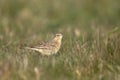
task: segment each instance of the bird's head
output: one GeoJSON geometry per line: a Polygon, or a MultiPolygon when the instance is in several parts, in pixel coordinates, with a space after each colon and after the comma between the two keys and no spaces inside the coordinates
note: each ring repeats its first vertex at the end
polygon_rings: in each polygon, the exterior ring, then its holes
{"type": "Polygon", "coordinates": [[[60,34],[56,34],[54,38],[54,41],[61,42],[63,35],[59,33],[60,34]]]}

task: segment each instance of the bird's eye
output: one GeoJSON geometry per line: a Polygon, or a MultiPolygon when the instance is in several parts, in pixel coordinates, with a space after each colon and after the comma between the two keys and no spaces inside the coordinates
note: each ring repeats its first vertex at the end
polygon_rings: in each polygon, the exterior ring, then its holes
{"type": "Polygon", "coordinates": [[[57,35],[55,36],[59,36],[61,35],[57,35]]]}
{"type": "Polygon", "coordinates": [[[61,36],[57,34],[56,36],[61,36]]]}

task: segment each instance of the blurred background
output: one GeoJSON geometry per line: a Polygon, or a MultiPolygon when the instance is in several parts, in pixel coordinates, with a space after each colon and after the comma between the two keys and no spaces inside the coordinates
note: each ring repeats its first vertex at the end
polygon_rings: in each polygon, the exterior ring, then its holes
{"type": "Polygon", "coordinates": [[[0,40],[4,40],[4,39],[9,37],[9,39],[13,37],[20,38],[25,37],[29,35],[29,36],[33,34],[41,34],[50,33],[65,32],[70,29],[74,32],[74,30],[79,30],[92,31],[93,28],[103,28],[107,30],[114,27],[118,27],[119,26],[120,16],[120,1],[118,0],[0,0],[0,40]]]}
{"type": "Polygon", "coordinates": [[[57,80],[119,80],[120,78],[120,21],[120,0],[0,0],[0,80],[57,80]],[[38,56],[36,52],[29,51],[22,48],[25,46],[32,45],[40,41],[46,41],[50,39],[55,33],[63,33],[63,41],[62,46],[60,50],[56,56],[46,57],[42,56],[38,56]]]}

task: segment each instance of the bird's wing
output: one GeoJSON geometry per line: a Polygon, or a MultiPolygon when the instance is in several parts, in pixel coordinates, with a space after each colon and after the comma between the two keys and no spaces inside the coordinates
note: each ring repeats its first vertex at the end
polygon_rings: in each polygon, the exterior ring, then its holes
{"type": "Polygon", "coordinates": [[[41,44],[33,47],[33,48],[42,49],[49,49],[50,48],[50,44],[48,43],[43,43],[45,44],[41,44]]]}

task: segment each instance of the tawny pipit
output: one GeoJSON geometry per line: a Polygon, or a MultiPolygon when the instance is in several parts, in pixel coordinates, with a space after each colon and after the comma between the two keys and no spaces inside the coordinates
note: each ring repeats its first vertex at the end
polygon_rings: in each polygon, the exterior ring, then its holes
{"type": "Polygon", "coordinates": [[[61,46],[61,42],[63,35],[61,34],[56,34],[55,36],[50,42],[38,45],[39,46],[31,47],[25,47],[28,49],[34,50],[39,52],[43,55],[47,55],[56,54],[59,50],[61,46]]]}

